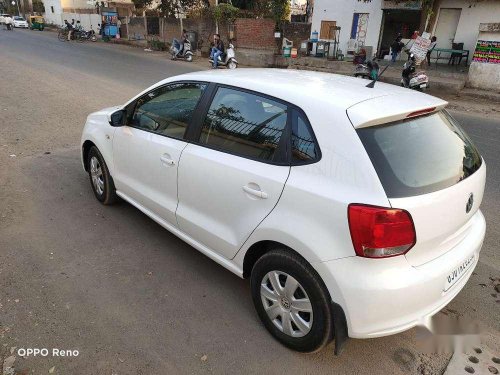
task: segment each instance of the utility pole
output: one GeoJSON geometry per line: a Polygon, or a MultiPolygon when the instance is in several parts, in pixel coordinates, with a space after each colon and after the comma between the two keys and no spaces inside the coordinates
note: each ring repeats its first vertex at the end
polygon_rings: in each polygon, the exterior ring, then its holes
{"type": "Polygon", "coordinates": [[[19,6],[19,0],[14,1],[14,0],[11,3],[13,6],[17,4],[18,14],[20,17],[21,15],[21,14],[19,6]]]}
{"type": "MultiPolygon", "coordinates": [[[[216,21],[216,34],[220,33],[219,32],[219,28],[218,21],[216,21]]],[[[218,0],[215,0],[215,6],[218,6],[218,0]]]]}

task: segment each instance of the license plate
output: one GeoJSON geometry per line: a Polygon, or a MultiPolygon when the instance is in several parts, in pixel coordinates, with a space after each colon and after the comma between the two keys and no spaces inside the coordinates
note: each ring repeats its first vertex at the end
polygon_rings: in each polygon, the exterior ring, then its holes
{"type": "Polygon", "coordinates": [[[421,84],[420,87],[422,88],[426,88],[427,86],[427,84],[421,84]]]}
{"type": "Polygon", "coordinates": [[[471,268],[474,263],[475,258],[475,254],[472,254],[470,257],[465,260],[448,275],[446,279],[445,284],[444,291],[446,291],[450,289],[454,284],[460,280],[463,275],[467,273],[467,271],[471,268]]]}

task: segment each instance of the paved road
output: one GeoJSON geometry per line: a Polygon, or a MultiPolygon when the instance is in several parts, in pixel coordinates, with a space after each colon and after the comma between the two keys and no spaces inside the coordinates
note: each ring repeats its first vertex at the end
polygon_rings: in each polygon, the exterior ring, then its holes
{"type": "MultiPolygon", "coordinates": [[[[186,63],[168,61],[165,57],[147,54],[141,50],[102,44],[59,43],[54,32],[0,31],[0,247],[0,361],[9,356],[11,347],[77,349],[79,357],[16,358],[16,369],[46,374],[54,365],[57,374],[269,373],[274,374],[293,373],[386,374],[391,373],[438,374],[444,370],[450,356],[423,354],[417,349],[413,330],[395,336],[369,340],[350,340],[342,357],[334,357],[332,345],[319,354],[304,355],[293,352],[276,343],[260,324],[251,302],[248,282],[236,277],[166,231],[128,204],[104,207],[95,200],[79,163],[78,142],[86,115],[100,108],[122,102],[159,79],[197,68],[186,63]]],[[[488,164],[488,183],[482,207],[488,221],[488,231],[479,265],[467,286],[447,308],[446,313],[477,318],[489,331],[485,344],[498,348],[495,334],[500,330],[498,296],[494,298],[490,278],[500,277],[500,260],[497,249],[500,238],[500,153],[500,122],[475,115],[456,114],[480,149],[488,164]]]]}

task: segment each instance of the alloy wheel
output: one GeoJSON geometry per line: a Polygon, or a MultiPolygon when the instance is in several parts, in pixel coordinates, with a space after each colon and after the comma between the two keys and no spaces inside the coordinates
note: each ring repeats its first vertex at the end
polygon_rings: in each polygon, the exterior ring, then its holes
{"type": "Polygon", "coordinates": [[[281,271],[271,271],[266,274],[262,280],[260,290],[261,299],[266,313],[269,318],[278,329],[285,334],[292,337],[302,337],[308,334],[312,328],[313,320],[313,314],[312,305],[308,296],[301,284],[293,277],[286,273],[281,271]]]}
{"type": "Polygon", "coordinates": [[[104,178],[102,168],[99,161],[97,157],[93,156],[90,161],[90,171],[92,182],[93,185],[95,190],[99,195],[103,195],[104,191],[104,178]]]}

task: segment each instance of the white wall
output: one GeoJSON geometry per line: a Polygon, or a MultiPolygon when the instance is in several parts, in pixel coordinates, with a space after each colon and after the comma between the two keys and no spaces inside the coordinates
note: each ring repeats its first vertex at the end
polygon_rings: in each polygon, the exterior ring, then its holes
{"type": "Polygon", "coordinates": [[[101,22],[101,16],[98,14],[88,14],[66,13],[62,13],[62,20],[66,19],[71,22],[71,19],[75,19],[75,21],[80,21],[80,22],[82,26],[85,30],[91,30],[91,26],[97,34],[98,30],[98,26],[101,22]]]}
{"type": "MultiPolygon", "coordinates": [[[[441,0],[439,7],[442,8],[460,8],[462,9],[460,18],[455,37],[455,42],[464,42],[464,49],[470,50],[469,62],[470,62],[474,51],[479,32],[479,23],[494,23],[500,21],[500,1],[490,0],[475,2],[460,0],[441,0]],[[472,8],[468,8],[470,4],[472,8]]],[[[451,46],[441,46],[438,39],[438,43],[437,47],[447,48],[451,48],[451,46]]],[[[438,10],[437,20],[439,20],[439,12],[438,10]]],[[[435,30],[435,26],[434,24],[433,33],[435,30]]]]}
{"type": "Polygon", "coordinates": [[[46,22],[50,24],[61,25],[62,25],[63,22],[61,18],[62,9],[61,5],[60,0],[45,0],[43,1],[45,9],[44,17],[46,22]],[[54,9],[54,13],[52,13],[51,9],[51,5],[54,9]]]}
{"type": "Polygon", "coordinates": [[[369,13],[368,25],[365,45],[372,46],[374,53],[378,45],[383,11],[382,10],[381,0],[373,0],[367,3],[355,0],[315,0],[312,21],[312,25],[311,32],[315,31],[320,32],[321,25],[321,21],[336,21],[336,25],[341,27],[340,34],[339,48],[345,53],[350,36],[353,18],[353,13],[369,13]]]}

